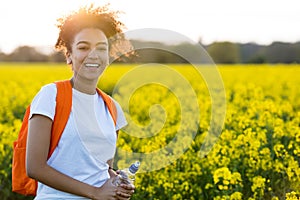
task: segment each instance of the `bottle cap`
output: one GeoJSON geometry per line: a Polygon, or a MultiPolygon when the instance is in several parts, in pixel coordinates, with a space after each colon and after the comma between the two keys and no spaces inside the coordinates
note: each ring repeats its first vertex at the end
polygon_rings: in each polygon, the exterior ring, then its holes
{"type": "Polygon", "coordinates": [[[138,162],[137,160],[136,162],[132,164],[129,168],[129,171],[134,174],[135,173],[138,171],[140,164],[139,160],[138,162]]]}

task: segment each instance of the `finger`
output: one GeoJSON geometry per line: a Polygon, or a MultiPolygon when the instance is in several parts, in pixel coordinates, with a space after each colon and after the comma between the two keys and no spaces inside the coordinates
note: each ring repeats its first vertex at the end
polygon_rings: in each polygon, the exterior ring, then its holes
{"type": "Polygon", "coordinates": [[[127,198],[123,197],[118,197],[117,200],[129,200],[130,198],[131,197],[127,198]]]}
{"type": "Polygon", "coordinates": [[[130,198],[121,197],[116,198],[119,200],[129,200],[131,198],[129,197],[130,198]]]}
{"type": "Polygon", "coordinates": [[[134,195],[134,190],[127,190],[120,188],[119,187],[118,191],[123,194],[128,194],[130,197],[133,193],[134,195]]]}
{"type": "Polygon", "coordinates": [[[123,194],[129,194],[127,195],[132,196],[134,194],[134,190],[128,190],[124,191],[119,191],[123,194]]]}
{"type": "Polygon", "coordinates": [[[119,199],[117,195],[117,193],[116,193],[112,195],[111,198],[108,199],[115,200],[119,199]]]}
{"type": "Polygon", "coordinates": [[[135,188],[136,187],[132,184],[122,184],[119,186],[127,190],[134,190],[135,188]]]}
{"type": "Polygon", "coordinates": [[[117,193],[118,197],[124,198],[127,199],[131,197],[131,194],[129,194],[118,191],[117,193]]]}
{"type": "Polygon", "coordinates": [[[123,190],[119,189],[119,192],[123,194],[128,194],[130,197],[133,193],[134,195],[134,190],[123,190]]]}
{"type": "Polygon", "coordinates": [[[115,190],[112,196],[114,197],[112,198],[117,198],[118,194],[117,190],[116,192],[115,190]]]}

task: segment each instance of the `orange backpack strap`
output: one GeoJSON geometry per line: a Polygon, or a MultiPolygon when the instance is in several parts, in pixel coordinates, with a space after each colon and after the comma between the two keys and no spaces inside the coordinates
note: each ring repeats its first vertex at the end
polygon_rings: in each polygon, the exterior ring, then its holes
{"type": "Polygon", "coordinates": [[[117,110],[116,106],[111,97],[101,90],[97,88],[97,90],[98,94],[102,97],[113,119],[115,126],[117,122],[117,110]]]}
{"type": "MultiPolygon", "coordinates": [[[[30,104],[26,110],[21,128],[19,132],[17,140],[13,144],[13,150],[12,173],[12,191],[25,195],[36,195],[37,181],[28,177],[26,173],[26,150],[28,131],[28,123],[30,112],[30,104]]],[[[57,91],[56,102],[56,109],[54,119],[52,126],[51,139],[49,150],[48,158],[50,157],[58,143],[67,122],[71,111],[72,101],[72,86],[69,80],[62,81],[56,82],[57,91]]]]}
{"type": "Polygon", "coordinates": [[[55,114],[52,126],[52,131],[51,136],[50,147],[48,155],[48,159],[51,156],[55,149],[60,139],[66,125],[71,111],[72,103],[72,88],[71,81],[69,80],[62,80],[64,81],[59,81],[55,82],[57,89],[56,103],[56,107],[55,114]]]}

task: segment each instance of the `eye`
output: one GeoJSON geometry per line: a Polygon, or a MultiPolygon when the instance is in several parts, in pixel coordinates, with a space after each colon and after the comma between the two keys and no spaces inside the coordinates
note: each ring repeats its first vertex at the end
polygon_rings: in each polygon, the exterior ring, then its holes
{"type": "Polygon", "coordinates": [[[105,51],[108,49],[104,46],[101,46],[96,48],[98,49],[96,50],[105,51]]]}
{"type": "Polygon", "coordinates": [[[90,48],[87,46],[78,46],[78,49],[81,50],[88,50],[90,48]]]}

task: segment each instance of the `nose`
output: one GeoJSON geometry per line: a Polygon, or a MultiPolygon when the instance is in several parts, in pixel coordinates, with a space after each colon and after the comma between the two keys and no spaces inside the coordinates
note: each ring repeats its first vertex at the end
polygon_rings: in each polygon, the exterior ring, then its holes
{"type": "Polygon", "coordinates": [[[98,59],[99,58],[99,54],[97,53],[96,48],[95,48],[91,49],[91,50],[88,55],[88,58],[93,59],[98,59]]]}

